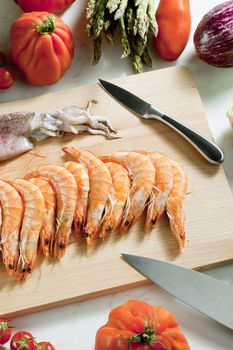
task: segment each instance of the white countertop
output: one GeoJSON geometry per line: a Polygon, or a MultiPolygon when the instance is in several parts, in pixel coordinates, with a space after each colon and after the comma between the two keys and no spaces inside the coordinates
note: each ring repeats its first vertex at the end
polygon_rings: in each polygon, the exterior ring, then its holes
{"type": "MultiPolygon", "coordinates": [[[[13,320],[17,329],[26,329],[30,331],[40,340],[50,340],[60,350],[75,349],[90,350],[94,349],[94,342],[96,330],[106,322],[108,313],[112,307],[116,306],[130,298],[135,298],[144,300],[154,304],[163,306],[175,314],[178,319],[183,330],[188,339],[192,350],[226,350],[233,349],[233,333],[225,328],[181,303],[155,286],[147,286],[67,306],[31,315],[13,320]]],[[[128,60],[120,60],[120,48],[105,47],[101,61],[98,66],[90,66],[92,57],[90,44],[83,33],[85,0],[78,0],[61,16],[74,31],[77,44],[75,57],[71,68],[58,84],[53,86],[40,88],[31,87],[19,79],[10,90],[0,92],[0,103],[45,93],[51,91],[97,82],[97,78],[109,79],[131,74],[133,73],[128,60]]],[[[219,146],[223,148],[226,158],[224,166],[231,188],[233,192],[233,133],[225,116],[227,107],[231,98],[233,98],[233,69],[222,69],[210,67],[196,58],[191,34],[189,43],[181,58],[174,63],[166,63],[157,58],[153,58],[153,69],[165,68],[175,64],[188,66],[192,71],[196,80],[212,132],[219,146]]],[[[21,12],[12,0],[0,0],[0,49],[7,49],[9,41],[9,30],[12,22],[21,12]]],[[[193,31],[204,14],[210,9],[223,1],[217,0],[191,0],[192,9],[193,31]]],[[[233,283],[233,264],[224,267],[211,270],[208,273],[217,278],[233,283]]],[[[61,288],[63,288],[62,281],[61,275],[61,288]]]]}

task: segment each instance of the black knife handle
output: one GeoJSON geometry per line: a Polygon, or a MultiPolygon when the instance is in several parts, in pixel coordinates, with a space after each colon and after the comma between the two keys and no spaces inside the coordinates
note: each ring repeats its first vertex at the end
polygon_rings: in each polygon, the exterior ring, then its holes
{"type": "Polygon", "coordinates": [[[190,143],[206,160],[213,164],[217,165],[221,164],[224,160],[224,153],[217,145],[187,126],[160,112],[158,113],[153,113],[153,107],[150,112],[150,119],[154,114],[155,119],[159,120],[166,124],[178,133],[190,143]]]}

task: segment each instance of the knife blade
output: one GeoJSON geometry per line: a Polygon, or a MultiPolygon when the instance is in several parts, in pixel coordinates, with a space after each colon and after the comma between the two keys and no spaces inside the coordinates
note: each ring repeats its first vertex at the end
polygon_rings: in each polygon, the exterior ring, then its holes
{"type": "Polygon", "coordinates": [[[183,137],[187,141],[208,161],[213,164],[218,165],[224,161],[224,156],[223,152],[217,145],[189,127],[183,124],[172,118],[142,99],[130,92],[118,86],[106,81],[99,79],[101,86],[114,98],[128,109],[136,114],[136,115],[145,119],[155,119],[160,121],[167,125],[183,137]]]}
{"type": "Polygon", "coordinates": [[[206,315],[229,328],[233,330],[233,286],[209,276],[193,270],[188,269],[172,264],[149,258],[126,254],[122,254],[123,259],[139,272],[160,287],[181,301],[206,315]]]}

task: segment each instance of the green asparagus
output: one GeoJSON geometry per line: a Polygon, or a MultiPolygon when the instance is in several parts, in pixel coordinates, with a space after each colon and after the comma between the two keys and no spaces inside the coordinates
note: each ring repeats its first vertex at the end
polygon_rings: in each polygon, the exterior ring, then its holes
{"type": "Polygon", "coordinates": [[[88,0],[88,3],[86,11],[86,16],[88,20],[87,29],[87,33],[89,37],[93,37],[93,43],[94,53],[93,64],[97,64],[100,60],[101,54],[102,36],[104,35],[106,40],[110,45],[114,45],[115,33],[119,27],[122,48],[123,49],[122,58],[129,57],[136,73],[140,73],[143,69],[143,65],[152,66],[152,61],[147,48],[148,40],[149,36],[157,36],[158,30],[154,12],[154,0],[88,0]]]}

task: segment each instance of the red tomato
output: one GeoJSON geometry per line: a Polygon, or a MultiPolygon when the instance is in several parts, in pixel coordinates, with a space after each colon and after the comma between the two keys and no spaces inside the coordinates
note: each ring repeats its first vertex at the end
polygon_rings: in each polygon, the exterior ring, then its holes
{"type": "Polygon", "coordinates": [[[41,11],[45,11],[53,13],[58,13],[62,11],[76,0],[14,0],[22,9],[24,12],[41,11]]]}
{"type": "MultiPolygon", "coordinates": [[[[10,322],[3,319],[0,319],[0,344],[6,344],[9,340],[11,336],[11,327],[9,323],[10,322]]],[[[0,84],[1,82],[1,75],[0,77],[0,84]]]]}
{"type": "Polygon", "coordinates": [[[14,77],[12,73],[9,69],[4,67],[0,67],[0,89],[8,89],[12,85],[14,81],[14,77]]]}
{"type": "Polygon", "coordinates": [[[154,40],[154,44],[159,56],[165,60],[169,61],[173,61],[177,59],[181,54],[185,48],[189,38],[191,29],[191,20],[190,5],[189,0],[160,0],[160,2],[156,13],[156,17],[158,24],[159,29],[158,36],[154,40]]]}
{"type": "Polygon", "coordinates": [[[47,342],[39,342],[38,345],[38,350],[56,350],[55,348],[51,343],[47,342]]]}
{"type": "Polygon", "coordinates": [[[6,54],[4,52],[0,51],[0,67],[6,67],[8,62],[8,60],[6,54]]]}
{"type": "Polygon", "coordinates": [[[38,348],[34,338],[31,333],[30,333],[26,331],[22,331],[14,334],[11,340],[10,345],[10,349],[13,350],[37,350],[38,348]]]}
{"type": "Polygon", "coordinates": [[[182,333],[174,316],[161,307],[156,307],[147,303],[135,300],[131,300],[117,307],[110,312],[108,322],[98,330],[96,335],[95,350],[126,350],[130,349],[135,350],[166,350],[191,350],[186,339],[182,333]]]}
{"type": "Polygon", "coordinates": [[[58,81],[69,67],[72,61],[74,50],[74,43],[72,34],[68,26],[58,17],[46,12],[32,12],[30,13],[25,13],[18,18],[13,24],[11,30],[11,49],[13,62],[21,69],[29,83],[39,86],[43,85],[52,84],[58,81]]]}

